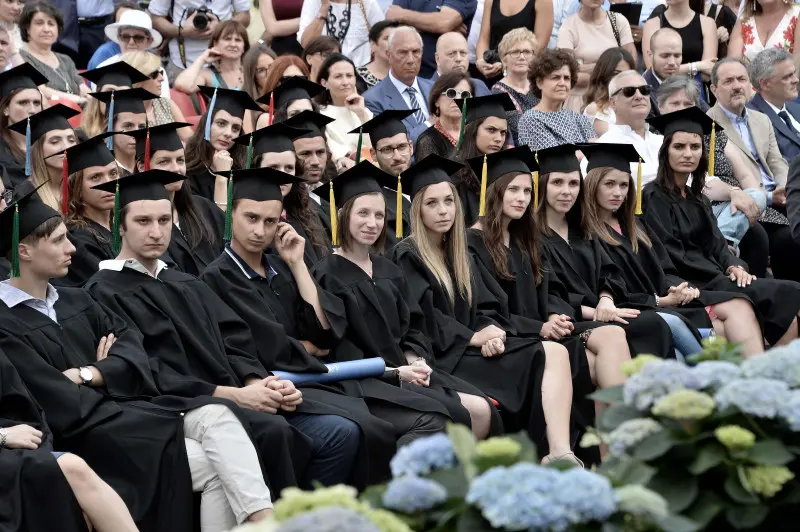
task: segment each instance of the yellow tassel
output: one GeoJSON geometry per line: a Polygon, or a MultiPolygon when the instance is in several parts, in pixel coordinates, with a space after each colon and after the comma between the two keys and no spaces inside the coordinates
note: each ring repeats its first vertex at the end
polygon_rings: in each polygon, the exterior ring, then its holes
{"type": "Polygon", "coordinates": [[[398,175],[398,180],[396,198],[396,229],[396,238],[401,239],[403,238],[403,222],[402,224],[403,207],[402,184],[400,175],[398,175]]]}
{"type": "Polygon", "coordinates": [[[637,184],[636,199],[635,214],[640,215],[643,213],[642,208],[642,160],[643,159],[639,158],[637,173],[637,184]]]}
{"type": "Polygon", "coordinates": [[[712,124],[712,130],[710,138],[710,142],[708,158],[708,170],[707,174],[710,176],[715,175],[715,153],[716,139],[715,124],[712,124]]]}
{"type": "Polygon", "coordinates": [[[539,187],[539,172],[535,170],[532,174],[533,188],[533,211],[535,212],[538,207],[539,201],[538,203],[539,187]]]}
{"type": "Polygon", "coordinates": [[[331,227],[332,245],[337,246],[338,244],[338,231],[337,210],[332,182],[329,186],[330,219],[331,227]]]}
{"type": "Polygon", "coordinates": [[[487,175],[488,171],[487,164],[487,157],[485,154],[482,168],[481,183],[479,203],[479,216],[481,217],[485,216],[486,193],[487,183],[487,175]]]}

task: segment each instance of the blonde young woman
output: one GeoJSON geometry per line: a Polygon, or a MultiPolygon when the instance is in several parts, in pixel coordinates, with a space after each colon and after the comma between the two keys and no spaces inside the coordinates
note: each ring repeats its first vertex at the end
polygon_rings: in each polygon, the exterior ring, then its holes
{"type": "Polygon", "coordinates": [[[425,318],[425,330],[431,341],[438,368],[475,385],[502,406],[501,412],[506,432],[526,430],[538,445],[549,449],[548,460],[572,455],[570,447],[570,413],[572,402],[572,386],[568,351],[556,342],[542,342],[537,338],[519,338],[495,297],[482,282],[467,251],[463,215],[457,191],[450,178],[462,166],[437,155],[430,155],[403,173],[403,189],[412,195],[411,219],[412,233],[389,253],[394,261],[403,271],[411,299],[418,303],[425,318]]]}

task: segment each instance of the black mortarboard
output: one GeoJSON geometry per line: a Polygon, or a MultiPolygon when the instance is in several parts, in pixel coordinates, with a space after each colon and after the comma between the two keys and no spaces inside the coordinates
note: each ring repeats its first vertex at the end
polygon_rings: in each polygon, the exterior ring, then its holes
{"type": "Polygon", "coordinates": [[[576,171],[580,171],[580,163],[575,154],[576,150],[582,149],[577,146],[572,144],[565,144],[541,150],[538,150],[535,154],[535,159],[539,165],[539,174],[548,174],[552,172],[557,172],[568,173],[576,171]]]}
{"type": "Polygon", "coordinates": [[[47,182],[35,187],[28,180],[15,187],[12,200],[5,210],[0,213],[0,254],[4,256],[10,251],[12,252],[11,265],[11,277],[19,277],[19,258],[18,254],[19,242],[30,234],[44,222],[55,217],[60,217],[59,213],[41,201],[37,193],[38,189],[47,184],[47,182]]]}
{"type": "Polygon", "coordinates": [[[443,182],[452,183],[451,176],[463,168],[463,164],[457,162],[432,153],[412,166],[401,174],[402,190],[413,198],[421,189],[427,186],[443,182]]]}
{"type": "MultiPolygon", "coordinates": [[[[676,132],[682,132],[695,133],[701,135],[709,135],[712,131],[712,127],[715,123],[711,118],[696,107],[692,107],[669,113],[648,119],[647,122],[655,129],[664,136],[668,136],[676,132]]],[[[717,129],[721,128],[718,124],[717,129]]]]}
{"type": "Polygon", "coordinates": [[[210,98],[210,104],[205,114],[206,118],[206,122],[204,134],[204,139],[210,142],[210,135],[212,120],[215,112],[220,109],[224,110],[234,117],[239,119],[243,119],[246,110],[262,111],[261,107],[256,103],[246,91],[242,90],[219,88],[207,86],[198,86],[201,92],[210,98]]]}
{"type": "Polygon", "coordinates": [[[141,114],[145,113],[144,101],[151,100],[159,97],[142,88],[137,88],[133,89],[117,90],[110,91],[89,93],[91,96],[107,105],[107,115],[109,122],[113,122],[113,117],[122,112],[127,112],[141,114]]]}
{"type": "MultiPolygon", "coordinates": [[[[504,150],[488,155],[475,157],[468,160],[469,165],[476,174],[481,176],[481,191],[479,203],[479,216],[485,216],[485,191],[491,184],[503,175],[514,172],[530,174],[539,171],[534,154],[526,144],[515,148],[504,150]]],[[[534,202],[538,203],[538,179],[534,179],[534,202]]]]}
{"type": "Polygon", "coordinates": [[[31,147],[34,139],[38,140],[48,132],[54,130],[73,129],[67,120],[81,113],[60,103],[39,112],[9,126],[10,129],[19,133],[25,136],[25,175],[30,176],[32,172],[31,157],[31,147]]]}
{"type": "Polygon", "coordinates": [[[364,133],[369,135],[372,146],[375,147],[379,140],[402,133],[407,133],[407,129],[402,120],[414,113],[414,110],[386,110],[375,116],[370,120],[349,132],[353,134],[360,133],[364,133]]]}
{"type": "Polygon", "coordinates": [[[117,133],[102,133],[76,145],[66,149],[65,154],[64,164],[67,170],[67,175],[71,175],[87,168],[97,166],[104,166],[115,161],[113,154],[108,149],[104,142],[106,138],[111,137],[117,133]]]}
{"type": "Polygon", "coordinates": [[[515,106],[509,95],[504,93],[493,94],[485,96],[462,99],[456,99],[455,101],[462,110],[466,107],[466,115],[465,122],[468,123],[481,118],[490,117],[507,118],[506,111],[515,111],[515,106]]]}
{"type": "Polygon", "coordinates": [[[264,153],[277,153],[290,151],[294,151],[293,140],[309,132],[307,129],[299,129],[286,125],[286,123],[274,123],[273,125],[267,126],[254,131],[249,134],[242,135],[233,140],[234,142],[248,147],[248,154],[246,167],[249,168],[253,158],[264,153]]]}
{"type": "Polygon", "coordinates": [[[172,151],[183,149],[184,145],[180,137],[177,132],[178,129],[191,126],[191,124],[183,122],[172,122],[168,123],[123,133],[122,134],[134,137],[136,141],[136,155],[144,157],[145,167],[145,171],[150,169],[149,161],[151,154],[159,150],[172,151]]]}
{"type": "Polygon", "coordinates": [[[301,76],[292,76],[280,83],[272,92],[266,93],[256,101],[258,102],[267,105],[272,101],[273,107],[278,108],[292,101],[302,99],[311,99],[324,91],[324,87],[301,76]]]}
{"type": "Polygon", "coordinates": [[[309,130],[309,132],[297,138],[312,138],[324,136],[324,127],[328,124],[334,121],[334,119],[322,114],[312,111],[305,110],[290,118],[283,122],[292,127],[309,130]]]}
{"type": "Polygon", "coordinates": [[[80,75],[96,85],[97,90],[101,90],[106,85],[112,85],[122,87],[132,87],[134,84],[146,81],[150,78],[126,62],[122,61],[118,61],[109,65],[86,71],[80,75]]]}
{"type": "MultiPolygon", "coordinates": [[[[640,161],[641,157],[635,147],[631,144],[601,143],[593,143],[583,144],[578,147],[588,160],[587,171],[603,167],[608,167],[616,169],[626,173],[631,173],[630,163],[636,163],[640,161]]],[[[539,152],[541,166],[541,152],[539,152]]]]}
{"type": "Polygon", "coordinates": [[[29,63],[25,62],[18,66],[4,72],[0,73],[0,98],[5,98],[13,91],[20,89],[36,89],[41,85],[48,83],[49,79],[45,76],[29,63]]]}
{"type": "Polygon", "coordinates": [[[280,185],[301,183],[301,179],[287,173],[271,168],[254,168],[247,170],[235,170],[232,175],[233,183],[232,200],[247,199],[260,202],[276,200],[283,201],[280,185]]]}

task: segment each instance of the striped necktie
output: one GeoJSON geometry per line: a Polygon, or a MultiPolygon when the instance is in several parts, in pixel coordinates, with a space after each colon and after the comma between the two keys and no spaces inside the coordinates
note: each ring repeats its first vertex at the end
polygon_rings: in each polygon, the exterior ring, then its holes
{"type": "Polygon", "coordinates": [[[414,111],[413,115],[416,121],[420,124],[425,123],[425,117],[420,108],[419,103],[416,97],[416,89],[413,87],[406,87],[405,92],[409,95],[410,106],[414,111]]]}

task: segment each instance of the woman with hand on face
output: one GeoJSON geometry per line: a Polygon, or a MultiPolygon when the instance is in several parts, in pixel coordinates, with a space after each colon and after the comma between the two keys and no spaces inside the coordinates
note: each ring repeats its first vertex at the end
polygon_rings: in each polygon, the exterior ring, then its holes
{"type": "MultiPolygon", "coordinates": [[[[748,272],[745,263],[732,254],[717,225],[709,205],[702,195],[709,163],[702,135],[711,134],[713,121],[698,108],[689,108],[647,120],[665,138],[659,154],[659,170],[656,179],[644,188],[642,196],[643,220],[662,243],[679,276],[701,290],[733,292],[749,298],[752,302],[761,326],[763,336],[771,346],[787,343],[798,337],[798,311],[800,307],[800,283],[774,279],[757,279],[748,272]]],[[[759,336],[750,340],[742,338],[744,354],[749,355],[763,351],[759,336]]],[[[726,327],[727,334],[734,328],[726,327]]]]}
{"type": "Polygon", "coordinates": [[[457,100],[471,98],[474,91],[473,83],[468,73],[458,71],[454,71],[439,76],[434,83],[430,93],[429,108],[435,119],[434,125],[421,133],[418,138],[414,151],[414,155],[417,160],[423,159],[430,154],[435,154],[450,159],[455,159],[458,141],[461,135],[462,115],[457,100]]]}
{"type": "Polygon", "coordinates": [[[193,94],[199,91],[201,86],[210,86],[215,88],[236,89],[242,89],[245,85],[243,72],[242,59],[250,46],[246,28],[234,19],[218,23],[215,27],[208,47],[194,62],[190,67],[182,71],[175,80],[173,87],[188,94],[193,94]]]}
{"type": "MultiPolygon", "coordinates": [[[[372,119],[373,115],[365,106],[364,98],[358,94],[356,87],[356,76],[355,66],[351,60],[342,54],[333,54],[326,59],[320,68],[318,82],[328,90],[317,97],[321,113],[336,120],[326,128],[326,138],[334,161],[343,157],[355,158],[360,135],[348,133],[372,119]]],[[[370,148],[369,142],[367,138],[362,148],[370,148]]]]}
{"type": "MultiPolygon", "coordinates": [[[[572,405],[572,385],[568,354],[565,348],[553,342],[541,342],[537,339],[515,337],[513,327],[504,318],[497,300],[482,282],[467,251],[463,218],[457,192],[449,177],[460,168],[459,164],[436,155],[432,155],[420,161],[403,174],[403,189],[412,196],[412,234],[390,251],[390,256],[403,271],[412,301],[417,301],[425,318],[425,331],[431,342],[438,368],[475,385],[501,405],[501,414],[506,432],[526,430],[539,449],[548,448],[550,457],[561,457],[570,454],[570,413],[572,405]]],[[[473,419],[473,431],[479,436],[478,424],[473,419]]]]}
{"type": "MultiPolygon", "coordinates": [[[[335,206],[339,206],[336,237],[341,245],[335,252],[318,263],[312,273],[321,287],[343,300],[348,326],[343,338],[329,351],[331,360],[340,361],[382,356],[389,368],[393,368],[401,386],[396,389],[406,393],[387,396],[385,400],[394,405],[415,408],[422,412],[437,413],[485,435],[492,429],[499,430],[499,417],[487,398],[474,386],[435,368],[433,352],[425,332],[424,318],[416,301],[410,297],[409,289],[401,269],[389,260],[374,254],[373,250],[381,253],[387,229],[385,222],[385,200],[381,186],[394,186],[397,179],[365,160],[319,188],[333,187],[335,206]]],[[[328,198],[329,191],[320,194],[328,198]]],[[[398,426],[398,433],[406,432],[398,426]]]]}
{"type": "Polygon", "coordinates": [[[27,149],[25,132],[19,133],[12,130],[7,126],[22,121],[42,110],[42,94],[37,87],[47,83],[47,78],[27,62],[0,74],[0,163],[5,169],[6,174],[3,178],[7,187],[13,187],[27,179],[26,170],[26,157],[27,149]]]}

